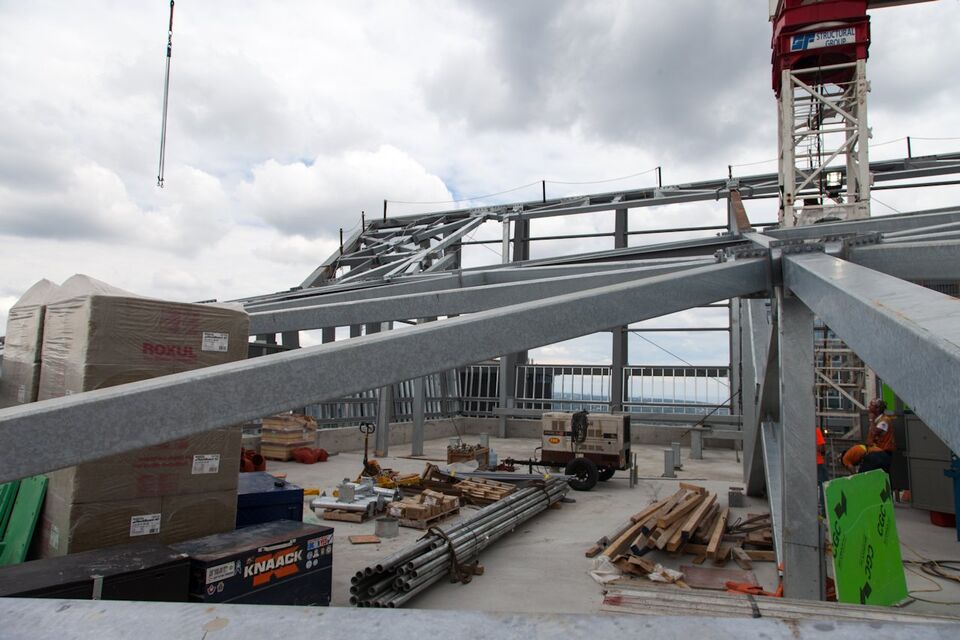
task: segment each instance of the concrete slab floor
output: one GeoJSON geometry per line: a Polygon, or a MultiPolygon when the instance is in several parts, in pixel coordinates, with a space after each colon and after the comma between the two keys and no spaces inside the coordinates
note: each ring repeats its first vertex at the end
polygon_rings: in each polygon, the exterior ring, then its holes
{"type": "MultiPolygon", "coordinates": [[[[634,445],[641,479],[634,489],[628,487],[627,472],[617,472],[613,479],[588,492],[569,491],[568,497],[576,501],[536,516],[483,552],[481,560],[487,571],[467,585],[439,582],[409,604],[414,608],[513,612],[598,613],[602,587],[587,574],[593,563],[583,552],[602,536],[614,531],[632,515],[652,502],[675,492],[681,480],[696,483],[717,494],[721,506],[726,506],[729,487],[742,485],[742,466],[732,449],[705,449],[703,460],[690,460],[688,447],[682,450],[683,469],[676,472],[677,479],[663,479],[663,446],[634,445]]],[[[351,545],[347,536],[374,533],[374,522],[354,523],[319,521],[336,529],[332,606],[348,606],[350,579],[357,571],[410,544],[422,535],[421,531],[401,527],[399,536],[374,545],[351,545]]],[[[345,478],[354,479],[362,467],[362,451],[341,453],[316,466],[268,461],[268,472],[286,473],[289,482],[328,491],[345,478]]],[[[947,559],[958,556],[952,530],[930,526],[925,513],[899,507],[896,512],[900,538],[926,558],[947,559]]],[[[393,446],[388,457],[378,459],[382,466],[405,472],[422,472],[425,460],[445,464],[447,438],[427,441],[423,458],[410,458],[410,445],[393,446]]],[[[525,458],[533,456],[538,439],[489,439],[500,460],[507,457],[525,458]]],[[[753,562],[758,581],[766,590],[775,590],[778,579],[774,562],[753,562]]],[[[692,562],[694,556],[654,552],[646,557],[673,569],[692,562]]],[[[769,509],[764,499],[746,498],[746,507],[732,510],[731,521],[752,513],[766,513],[769,509]]],[[[960,601],[960,584],[943,585],[943,592],[916,594],[942,601],[960,601]]],[[[958,612],[958,607],[914,602],[907,609],[951,614],[958,612]]],[[[923,578],[907,573],[910,589],[934,588],[923,578]]],[[[306,502],[304,520],[317,521],[306,502]]],[[[476,509],[465,507],[460,517],[469,517],[476,509]]],[[[465,436],[466,442],[477,442],[477,436],[465,436]]],[[[905,548],[904,558],[916,558],[905,548]]],[[[731,561],[727,568],[737,568],[731,561]]]]}

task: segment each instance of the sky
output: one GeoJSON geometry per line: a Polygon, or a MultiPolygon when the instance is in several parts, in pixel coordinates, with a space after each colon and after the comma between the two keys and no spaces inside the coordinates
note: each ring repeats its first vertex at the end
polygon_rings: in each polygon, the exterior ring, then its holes
{"type": "MultiPolygon", "coordinates": [[[[142,294],[178,300],[230,299],[295,287],[338,246],[339,229],[356,227],[362,211],[377,217],[388,199],[390,213],[401,214],[457,206],[444,201],[461,200],[464,206],[535,198],[539,184],[487,199],[477,197],[548,179],[548,196],[558,196],[653,185],[656,166],[662,166],[664,184],[724,176],[730,163],[738,175],[776,170],[776,105],[770,85],[770,28],[765,4],[754,0],[529,1],[263,1],[181,0],[176,3],[164,189],[156,187],[168,1],[0,2],[0,296],[0,327],[16,299],[40,277],[60,282],[80,272],[142,294]]],[[[939,1],[872,12],[870,113],[875,159],[905,156],[904,136],[913,136],[914,154],[957,150],[960,140],[919,140],[960,136],[959,52],[959,0],[939,1]]],[[[631,337],[632,363],[724,362],[726,336],[657,333],[654,345],[631,337]]],[[[630,229],[710,224],[723,221],[722,202],[631,211],[630,229]]],[[[538,362],[602,362],[609,359],[609,335],[597,335],[535,351],[538,362]]],[[[955,204],[960,190],[948,188],[917,193],[885,192],[875,214],[955,204]]],[[[533,235],[613,230],[611,215],[597,214],[534,222],[533,235]]],[[[610,247],[607,239],[535,243],[533,258],[610,247]]],[[[464,255],[465,266],[499,261],[498,247],[473,246],[464,255]]],[[[717,318],[683,314],[658,326],[713,324],[717,318]]],[[[776,218],[771,202],[751,202],[747,209],[753,220],[776,218]]],[[[498,238],[499,228],[480,228],[475,238],[498,238]]]]}

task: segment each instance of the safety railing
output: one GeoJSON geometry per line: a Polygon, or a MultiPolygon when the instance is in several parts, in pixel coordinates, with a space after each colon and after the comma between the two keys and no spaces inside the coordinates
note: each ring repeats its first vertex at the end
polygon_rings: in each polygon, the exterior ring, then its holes
{"type": "Polygon", "coordinates": [[[713,415],[731,415],[730,406],[732,392],[729,367],[715,366],[631,366],[623,369],[623,411],[639,413],[707,414],[719,405],[723,405],[713,415]]]}
{"type": "Polygon", "coordinates": [[[515,406],[520,409],[532,409],[548,411],[572,411],[609,412],[610,404],[610,386],[611,366],[570,365],[518,365],[516,373],[515,406]]]}

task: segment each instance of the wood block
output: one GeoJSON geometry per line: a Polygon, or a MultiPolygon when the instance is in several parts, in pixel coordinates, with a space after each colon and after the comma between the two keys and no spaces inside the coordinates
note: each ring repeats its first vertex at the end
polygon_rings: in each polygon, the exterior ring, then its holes
{"type": "Polygon", "coordinates": [[[725,531],[729,514],[729,507],[722,510],[718,519],[714,526],[707,548],[707,555],[712,558],[715,558],[721,542],[721,539],[725,531]]]}
{"type": "Polygon", "coordinates": [[[351,535],[347,537],[351,544],[379,544],[381,541],[379,537],[375,535],[351,535]]]}
{"type": "Polygon", "coordinates": [[[699,555],[693,560],[693,564],[696,565],[700,565],[704,563],[707,558],[706,555],[699,555]]]}
{"type": "Polygon", "coordinates": [[[678,485],[683,489],[701,494],[705,494],[706,490],[705,488],[700,486],[682,482],[678,485]]]}
{"type": "Polygon", "coordinates": [[[743,549],[738,546],[733,546],[731,549],[732,556],[737,565],[746,570],[752,570],[752,565],[749,555],[746,554],[743,549]]]}
{"type": "Polygon", "coordinates": [[[744,552],[752,561],[776,562],[776,555],[774,551],[770,550],[761,550],[745,549],[744,552]]]}

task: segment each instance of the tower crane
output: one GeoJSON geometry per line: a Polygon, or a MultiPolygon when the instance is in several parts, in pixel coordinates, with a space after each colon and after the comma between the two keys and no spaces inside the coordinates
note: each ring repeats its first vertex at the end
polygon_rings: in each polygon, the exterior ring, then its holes
{"type": "Polygon", "coordinates": [[[780,210],[779,219],[781,226],[789,227],[831,220],[850,220],[870,217],[869,130],[867,112],[867,94],[870,89],[865,68],[871,39],[869,10],[931,0],[769,0],[769,16],[772,23],[772,83],[778,102],[780,210]]]}

